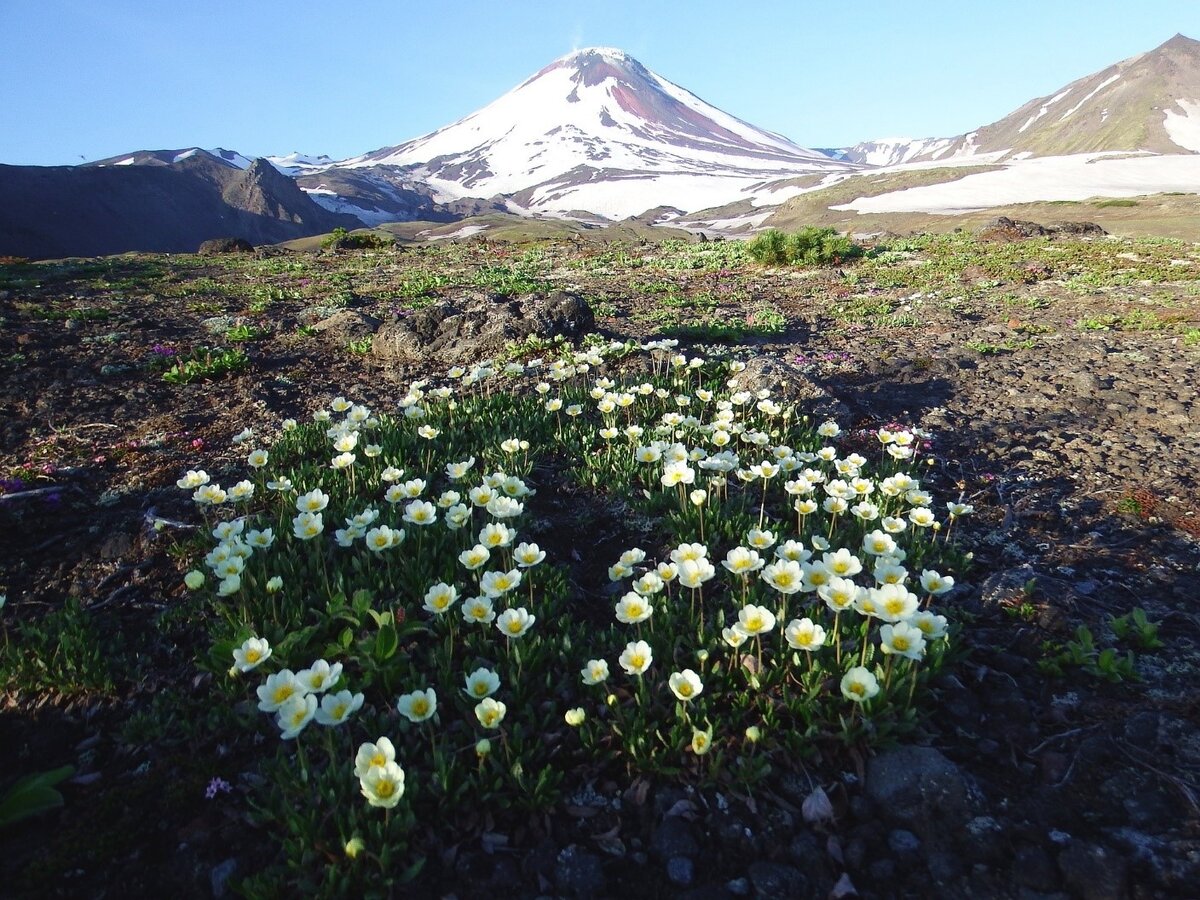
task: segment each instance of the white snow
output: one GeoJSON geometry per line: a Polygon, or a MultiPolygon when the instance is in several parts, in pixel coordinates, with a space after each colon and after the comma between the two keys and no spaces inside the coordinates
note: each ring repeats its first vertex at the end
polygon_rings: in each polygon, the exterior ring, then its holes
{"type": "Polygon", "coordinates": [[[1200,101],[1182,99],[1175,102],[1182,112],[1167,108],[1164,112],[1164,126],[1171,141],[1185,149],[1200,153],[1200,101]]]}
{"type": "MultiPolygon", "coordinates": [[[[571,54],[483,108],[451,125],[407,143],[340,163],[351,168],[385,165],[421,167],[414,172],[444,197],[486,197],[532,190],[528,208],[541,212],[585,209],[608,217],[623,218],[661,204],[691,210],[727,203],[752,186],[781,177],[855,168],[755,128],[707,104],[690,93],[650,72],[646,83],[633,76],[629,99],[635,103],[653,98],[637,96],[636,90],[660,91],[659,105],[674,100],[688,111],[684,115],[708,118],[710,131],[726,130],[733,138],[693,134],[627,111],[617,99],[621,85],[611,76],[591,85],[576,81],[577,68],[564,64],[591,49],[571,54]]],[[[635,65],[622,52],[604,47],[596,52],[620,69],[635,65]]]]}
{"type": "Polygon", "coordinates": [[[326,155],[315,156],[293,152],[283,156],[268,156],[264,158],[282,173],[294,177],[298,175],[319,172],[338,164],[326,155]]]}
{"type": "Polygon", "coordinates": [[[201,152],[199,148],[194,148],[177,154],[173,159],[173,163],[178,163],[186,159],[194,156],[201,152]]]}
{"type": "Polygon", "coordinates": [[[1050,106],[1062,99],[1072,89],[1068,87],[1042,105],[1038,112],[1032,116],[1018,129],[1018,133],[1023,133],[1048,112],[1050,106]]]}
{"type": "Polygon", "coordinates": [[[1064,121],[1068,118],[1100,91],[1120,78],[1120,74],[1116,73],[1102,82],[1062,116],[1059,121],[1064,121]]]}
{"type": "Polygon", "coordinates": [[[125,166],[132,165],[136,163],[136,157],[129,157],[112,164],[119,166],[125,166]]]}
{"type": "Polygon", "coordinates": [[[454,232],[443,234],[431,234],[427,231],[420,232],[418,236],[423,236],[428,241],[436,241],[463,238],[469,237],[473,235],[487,230],[487,226],[481,225],[474,224],[464,226],[454,232]]]}
{"type": "Polygon", "coordinates": [[[832,208],[866,213],[921,212],[950,215],[1018,203],[1061,200],[1077,201],[1097,197],[1125,197],[1168,192],[1200,193],[1200,155],[1174,155],[1091,153],[1010,161],[1003,169],[970,175],[955,181],[906,189],[872,197],[862,197],[832,208]]]}

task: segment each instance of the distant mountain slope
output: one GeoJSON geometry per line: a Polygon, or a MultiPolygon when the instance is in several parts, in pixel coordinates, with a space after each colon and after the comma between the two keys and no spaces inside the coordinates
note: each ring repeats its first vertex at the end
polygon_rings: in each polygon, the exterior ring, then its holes
{"type": "Polygon", "coordinates": [[[953,138],[893,139],[866,142],[834,152],[839,159],[875,165],[954,160],[988,154],[1042,156],[1057,156],[1105,151],[1147,151],[1165,154],[1200,152],[1200,42],[1178,34],[1155,49],[1117,63],[1024,104],[1004,118],[953,138]]]}
{"type": "Polygon", "coordinates": [[[688,210],[734,199],[757,183],[786,174],[849,170],[851,166],[752,126],[716,108],[657,75],[620,50],[591,47],[560,58],[488,106],[434,133],[340,163],[339,168],[390,167],[395,174],[428,182],[440,199],[505,197],[515,208],[541,212],[587,211],[621,219],[660,205],[688,210]]]}
{"type": "Polygon", "coordinates": [[[207,238],[242,237],[253,243],[270,243],[329,231],[336,227],[357,228],[361,223],[353,217],[334,214],[314,203],[293,181],[264,160],[255,160],[243,169],[207,152],[147,151],[138,163],[62,167],[0,166],[0,254],[44,258],[74,255],[89,256],[131,251],[192,252],[207,238]]]}

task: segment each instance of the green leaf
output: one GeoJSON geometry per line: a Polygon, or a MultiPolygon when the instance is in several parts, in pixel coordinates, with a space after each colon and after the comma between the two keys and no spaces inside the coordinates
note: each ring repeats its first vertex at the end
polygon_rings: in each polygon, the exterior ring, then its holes
{"type": "Polygon", "coordinates": [[[24,777],[13,784],[0,800],[0,826],[9,825],[29,817],[64,805],[64,797],[53,787],[74,774],[74,766],[68,765],[57,769],[24,777]]]}
{"type": "Polygon", "coordinates": [[[374,654],[375,658],[381,662],[389,659],[397,652],[399,640],[396,630],[391,624],[386,624],[380,628],[375,641],[374,654]]]}

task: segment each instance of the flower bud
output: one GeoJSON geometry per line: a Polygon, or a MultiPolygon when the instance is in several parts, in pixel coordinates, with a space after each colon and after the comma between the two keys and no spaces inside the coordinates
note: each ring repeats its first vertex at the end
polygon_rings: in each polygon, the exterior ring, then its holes
{"type": "Polygon", "coordinates": [[[344,849],[345,855],[351,860],[356,859],[359,854],[364,848],[364,841],[359,837],[355,836],[346,843],[344,849]]]}
{"type": "Polygon", "coordinates": [[[578,707],[567,710],[564,716],[566,723],[573,727],[578,727],[586,720],[586,712],[582,707],[578,707]]]}
{"type": "Polygon", "coordinates": [[[266,586],[267,592],[272,594],[278,592],[283,587],[283,579],[279,576],[274,576],[267,581],[266,586]]]}
{"type": "Polygon", "coordinates": [[[187,573],[184,578],[185,585],[191,590],[197,590],[205,583],[205,577],[203,573],[197,570],[192,570],[187,573]]]}
{"type": "Polygon", "coordinates": [[[748,741],[752,743],[756,743],[760,740],[762,735],[761,730],[758,726],[749,726],[745,731],[745,736],[748,741]]]}
{"type": "Polygon", "coordinates": [[[476,754],[481,760],[490,754],[491,750],[491,743],[489,739],[483,738],[476,743],[475,750],[476,754]]]}

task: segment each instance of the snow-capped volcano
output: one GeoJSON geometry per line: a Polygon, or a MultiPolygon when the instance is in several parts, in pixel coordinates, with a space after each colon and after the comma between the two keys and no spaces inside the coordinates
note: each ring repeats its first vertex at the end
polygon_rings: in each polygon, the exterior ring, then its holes
{"type": "Polygon", "coordinates": [[[753,197],[763,182],[799,175],[846,170],[853,167],[755,127],[708,104],[690,92],[653,73],[621,50],[591,47],[561,57],[488,106],[434,133],[341,163],[338,168],[403,167],[408,177],[418,177],[447,198],[506,196],[516,207],[543,212],[587,211],[615,217],[634,215],[656,206],[671,206],[686,211],[753,197]]]}

